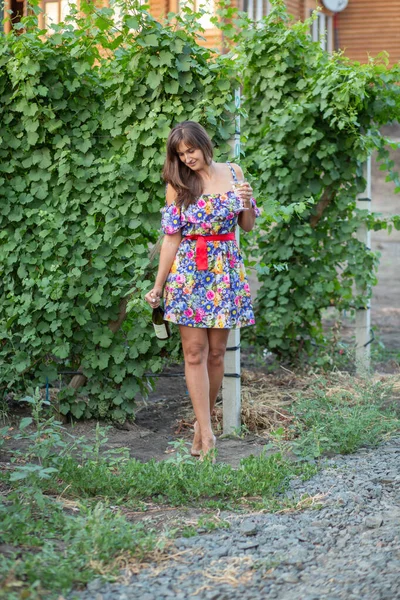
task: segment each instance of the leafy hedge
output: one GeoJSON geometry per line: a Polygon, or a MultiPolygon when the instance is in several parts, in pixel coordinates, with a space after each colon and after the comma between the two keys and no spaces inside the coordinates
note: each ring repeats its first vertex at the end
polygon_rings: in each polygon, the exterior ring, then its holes
{"type": "MultiPolygon", "coordinates": [[[[226,159],[233,130],[234,90],[242,78],[247,112],[245,162],[265,212],[255,245],[261,288],[257,298],[256,340],[271,350],[292,360],[314,352],[315,344],[327,347],[320,320],[324,308],[334,305],[339,309],[365,306],[375,279],[377,257],[354,237],[360,222],[374,229],[392,226],[387,221],[355,210],[356,194],[365,188],[361,165],[375,147],[400,190],[379,126],[399,116],[399,66],[390,70],[378,62],[365,65],[353,64],[340,55],[328,56],[308,35],[309,22],[289,27],[283,0],[274,0],[274,9],[261,26],[256,28],[227,4],[221,6],[226,45],[235,41],[234,54],[216,55],[198,44],[198,14],[183,8],[183,16],[172,15],[161,25],[136,3],[128,5],[120,26],[115,27],[112,9],[81,3],[81,9],[46,37],[38,28],[35,14],[25,17],[16,31],[0,37],[0,358],[2,392],[61,379],[64,387],[59,395],[61,412],[78,417],[107,417],[121,421],[133,414],[135,396],[148,391],[148,373],[161,369],[165,357],[177,353],[176,339],[165,345],[152,336],[149,310],[142,300],[154,274],[148,251],[158,237],[159,210],[165,200],[161,174],[167,132],[176,122],[189,118],[204,123],[217,145],[217,158],[226,159]],[[69,383],[60,373],[76,370],[82,372],[69,383]],[[362,296],[354,296],[354,284],[367,292],[362,296]],[[77,397],[75,387],[86,381],[77,397]]],[[[331,359],[326,353],[318,357],[324,365],[331,359]]],[[[399,228],[398,217],[391,222],[399,228]]]]}
{"type": "Polygon", "coordinates": [[[35,15],[23,19],[24,32],[0,36],[0,227],[0,378],[3,391],[16,391],[22,386],[55,382],[62,372],[80,369],[87,381],[77,398],[74,389],[65,385],[59,397],[61,413],[82,417],[110,417],[121,422],[134,411],[134,397],[149,390],[146,373],[160,370],[166,355],[177,351],[176,337],[168,346],[156,340],[151,330],[150,313],[142,299],[150,278],[149,249],[159,235],[159,211],[165,199],[161,177],[166,137],[174,123],[189,118],[202,122],[214,138],[220,155],[225,157],[232,132],[233,94],[236,79],[229,58],[215,56],[197,43],[193,14],[180,17],[180,29],[176,31],[176,21],[162,25],[136,5],[129,6],[119,30],[114,29],[112,9],[81,5],[82,14],[74,14],[64,26],[54,26],[54,33],[46,38],[37,26],[35,15]]]}
{"type": "MultiPolygon", "coordinates": [[[[261,27],[247,29],[241,52],[245,57],[244,91],[248,116],[245,125],[247,138],[245,163],[266,210],[255,243],[257,256],[262,256],[258,269],[261,286],[257,298],[256,338],[263,346],[292,361],[313,353],[322,365],[332,361],[322,327],[322,311],[333,305],[339,310],[365,307],[371,295],[371,288],[376,282],[377,256],[358,240],[355,234],[360,224],[376,229],[390,227],[387,221],[356,209],[356,196],[365,190],[362,166],[373,149],[378,149],[390,176],[397,184],[396,191],[400,191],[399,180],[388,157],[387,142],[380,134],[379,126],[400,118],[400,67],[387,68],[385,57],[365,65],[354,63],[339,54],[330,55],[311,40],[309,33],[311,21],[288,26],[289,19],[283,0],[273,0],[274,8],[261,27]]],[[[394,217],[392,224],[400,230],[399,217],[394,217]]]]}

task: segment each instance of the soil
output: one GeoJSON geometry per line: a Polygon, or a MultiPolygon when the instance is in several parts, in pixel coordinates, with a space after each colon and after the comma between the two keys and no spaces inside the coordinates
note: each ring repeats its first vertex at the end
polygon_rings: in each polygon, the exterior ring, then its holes
{"type": "MultiPolygon", "coordinates": [[[[158,461],[167,459],[175,452],[173,441],[180,439],[185,440],[189,451],[193,435],[193,424],[195,419],[182,371],[182,364],[167,368],[157,380],[155,388],[146,400],[139,400],[134,423],[127,423],[123,425],[108,425],[107,440],[104,449],[128,448],[131,457],[143,462],[153,459],[158,461]]],[[[237,467],[241,459],[251,455],[259,455],[269,439],[264,435],[249,434],[239,437],[221,435],[220,425],[215,421],[214,430],[218,437],[218,460],[225,462],[237,467]]],[[[65,422],[64,429],[78,438],[84,436],[88,442],[95,440],[96,420],[65,422]]],[[[20,406],[12,410],[12,426],[29,413],[28,409],[20,406]]],[[[10,439],[6,451],[23,449],[28,443],[24,440],[10,439]]],[[[0,468],[8,459],[8,452],[3,454],[0,448],[0,468]]],[[[218,400],[216,407],[218,409],[222,401],[218,400]]],[[[105,422],[101,426],[107,426],[105,422]]]]}

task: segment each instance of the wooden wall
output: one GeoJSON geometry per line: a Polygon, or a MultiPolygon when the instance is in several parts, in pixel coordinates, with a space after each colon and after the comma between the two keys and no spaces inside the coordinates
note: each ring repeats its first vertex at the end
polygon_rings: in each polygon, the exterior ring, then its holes
{"type": "Polygon", "coordinates": [[[177,12],[178,6],[177,0],[149,0],[148,2],[150,6],[150,12],[155,18],[160,20],[168,14],[168,12],[177,12]]]}
{"type": "Polygon", "coordinates": [[[290,14],[294,17],[295,20],[300,20],[303,16],[304,8],[304,4],[303,0],[286,0],[286,5],[290,14]]]}
{"type": "Polygon", "coordinates": [[[400,61],[400,0],[350,0],[347,8],[338,15],[338,30],[339,46],[349,58],[364,63],[368,62],[368,55],[375,56],[383,50],[389,52],[391,64],[400,61]]]}

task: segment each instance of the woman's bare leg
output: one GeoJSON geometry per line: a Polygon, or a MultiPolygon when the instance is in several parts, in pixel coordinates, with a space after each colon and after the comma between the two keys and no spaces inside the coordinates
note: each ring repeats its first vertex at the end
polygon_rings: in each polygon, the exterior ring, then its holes
{"type": "Polygon", "coordinates": [[[207,366],[209,382],[210,415],[214,409],[216,401],[222,382],[224,374],[224,358],[230,329],[208,329],[208,336],[209,348],[207,366]]]}
{"type": "MultiPolygon", "coordinates": [[[[208,348],[207,368],[209,383],[210,416],[214,408],[218,393],[220,389],[224,373],[224,358],[229,334],[229,330],[225,329],[207,329],[209,350],[208,348]]],[[[192,449],[192,454],[196,455],[199,454],[201,449],[206,452],[211,448],[205,447],[202,441],[197,421],[194,425],[195,433],[192,449]]]]}
{"type": "Polygon", "coordinates": [[[207,362],[209,350],[209,345],[207,329],[199,328],[193,328],[185,326],[180,326],[180,330],[185,361],[185,374],[186,382],[191,399],[198,424],[196,432],[195,428],[195,448],[201,449],[205,454],[214,444],[214,438],[211,426],[210,409],[210,384],[208,375],[207,362]]]}

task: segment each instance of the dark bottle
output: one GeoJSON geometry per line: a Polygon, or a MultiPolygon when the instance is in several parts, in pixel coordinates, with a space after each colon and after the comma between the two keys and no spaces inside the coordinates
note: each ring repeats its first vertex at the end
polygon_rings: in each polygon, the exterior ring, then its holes
{"type": "Polygon", "coordinates": [[[157,338],[163,340],[168,338],[171,336],[169,324],[168,322],[164,320],[164,313],[163,309],[159,305],[159,307],[153,309],[152,314],[152,320],[154,328],[157,338]]]}

